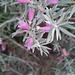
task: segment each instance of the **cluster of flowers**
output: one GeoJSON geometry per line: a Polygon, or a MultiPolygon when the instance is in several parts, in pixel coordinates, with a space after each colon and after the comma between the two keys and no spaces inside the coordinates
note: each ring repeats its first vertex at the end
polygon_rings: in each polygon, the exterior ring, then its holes
{"type": "MultiPolygon", "coordinates": [[[[22,30],[30,30],[30,26],[23,20],[22,20],[17,23],[19,24],[18,27],[19,28],[22,30]]],[[[29,22],[31,25],[31,22],[34,16],[34,13],[33,8],[30,8],[28,15],[29,22]]],[[[40,30],[49,31],[51,27],[51,25],[45,24],[47,25],[43,27],[37,26],[37,28],[35,29],[40,30]]],[[[33,40],[34,39],[30,38],[27,43],[26,45],[23,45],[29,49],[27,50],[30,50],[30,46],[33,42],[33,40]]]]}
{"type": "MultiPolygon", "coordinates": [[[[51,1],[50,5],[55,4],[59,3],[58,2],[58,0],[48,0],[46,1],[47,3],[51,1]]],[[[31,1],[29,0],[15,0],[21,3],[31,3],[31,1]]]]}
{"type": "Polygon", "coordinates": [[[2,42],[2,38],[0,38],[0,47],[2,51],[5,51],[6,47],[6,45],[2,42]]]}
{"type": "MultiPolygon", "coordinates": [[[[35,14],[33,7],[32,9],[31,7],[28,13],[29,24],[27,23],[23,20],[19,21],[18,24],[19,24],[18,27],[19,28],[22,30],[30,30],[30,24],[31,24],[34,17],[34,13],[35,14]]],[[[46,26],[43,27],[37,26],[36,29],[39,30],[49,31],[51,27],[52,26],[46,23],[46,26]]],[[[65,55],[66,58],[67,57],[69,56],[69,53],[66,52],[66,49],[62,49],[61,52],[62,52],[62,56],[60,56],[59,61],[62,61],[65,55]]],[[[31,37],[24,46],[28,48],[29,51],[32,47],[29,46],[33,43],[33,39],[31,37]]],[[[15,0],[21,3],[28,3],[32,4],[33,3],[29,0],[15,0]]],[[[58,2],[58,0],[48,0],[46,2],[48,3],[49,2],[51,3],[49,5],[57,4],[58,2]],[[51,1],[52,2],[50,2],[50,1],[51,1]]],[[[39,12],[42,13],[42,12],[43,11],[39,12]]],[[[44,20],[43,21],[44,23],[44,20]]],[[[29,33],[29,35],[30,35],[30,34],[29,33]]]]}
{"type": "MultiPolygon", "coordinates": [[[[32,20],[33,20],[34,16],[35,12],[34,14],[34,9],[32,8],[31,7],[28,14],[29,24],[27,24],[24,20],[19,21],[18,24],[19,24],[18,27],[19,28],[22,30],[30,30],[30,28],[29,23],[30,25],[32,20]]],[[[51,25],[47,24],[45,24],[47,25],[43,27],[37,26],[36,29],[39,30],[49,31],[51,27],[51,25]]],[[[31,38],[30,38],[27,43],[26,45],[23,45],[28,48],[29,51],[32,47],[29,46],[33,43],[33,39],[31,38]]],[[[29,0],[15,0],[21,3],[31,3],[31,1],[29,0]]],[[[51,2],[50,5],[55,4],[57,4],[58,0],[51,0],[51,2]]],[[[49,1],[50,3],[50,0],[45,1],[48,3],[49,1]]]]}

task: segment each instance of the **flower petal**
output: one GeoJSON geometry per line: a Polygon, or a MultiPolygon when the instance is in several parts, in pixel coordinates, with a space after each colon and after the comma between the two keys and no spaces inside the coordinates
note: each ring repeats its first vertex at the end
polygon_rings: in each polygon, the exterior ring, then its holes
{"type": "Polygon", "coordinates": [[[34,17],[34,13],[33,8],[30,8],[28,15],[29,21],[32,21],[33,17],[34,17]]]}
{"type": "Polygon", "coordinates": [[[62,49],[62,53],[66,56],[69,56],[69,53],[66,52],[66,49],[62,49]]]}
{"type": "Polygon", "coordinates": [[[63,56],[62,55],[59,59],[59,61],[62,61],[63,60],[63,56]]]}
{"type": "Polygon", "coordinates": [[[23,29],[28,30],[30,29],[30,26],[25,22],[23,21],[25,20],[22,20],[17,23],[19,24],[18,27],[23,29]]]}
{"type": "Polygon", "coordinates": [[[21,3],[30,3],[30,0],[15,0],[21,3]]]}
{"type": "Polygon", "coordinates": [[[1,50],[4,51],[5,51],[6,47],[6,45],[4,44],[1,45],[1,50]]]}
{"type": "Polygon", "coordinates": [[[47,23],[45,27],[41,27],[39,28],[40,30],[49,31],[51,27],[52,26],[48,24],[47,23]]]}
{"type": "Polygon", "coordinates": [[[29,46],[33,43],[33,39],[31,38],[30,38],[27,43],[26,45],[23,45],[28,48],[29,51],[31,49],[29,48],[33,48],[29,46]]]}

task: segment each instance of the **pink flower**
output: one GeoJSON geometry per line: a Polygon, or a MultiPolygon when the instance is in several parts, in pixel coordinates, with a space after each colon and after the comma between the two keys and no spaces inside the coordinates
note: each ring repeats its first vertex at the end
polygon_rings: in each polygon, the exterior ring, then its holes
{"type": "Polygon", "coordinates": [[[30,3],[30,0],[15,0],[21,3],[30,3]]]}
{"type": "Polygon", "coordinates": [[[47,0],[47,3],[51,1],[50,5],[57,4],[58,2],[58,0],[47,0]]]}
{"type": "Polygon", "coordinates": [[[25,20],[22,20],[17,23],[19,23],[18,27],[22,29],[29,30],[30,28],[30,26],[25,22],[23,21],[25,20]]]}
{"type": "Polygon", "coordinates": [[[26,45],[23,45],[28,48],[29,51],[32,47],[29,46],[33,43],[33,39],[31,38],[30,38],[27,43],[26,45]]]}
{"type": "Polygon", "coordinates": [[[1,50],[4,51],[5,51],[6,47],[6,45],[2,44],[1,46],[1,50]]]}
{"type": "Polygon", "coordinates": [[[49,31],[51,27],[52,26],[48,24],[47,23],[45,27],[41,27],[37,26],[37,30],[40,30],[49,31]]]}
{"type": "MultiPolygon", "coordinates": [[[[64,56],[68,57],[69,55],[70,54],[66,52],[66,49],[62,49],[62,54],[63,52],[64,56]]],[[[63,57],[62,55],[59,59],[59,61],[62,61],[63,57]]]]}
{"type": "Polygon", "coordinates": [[[63,56],[62,55],[59,59],[59,61],[62,61],[63,60],[63,56]]]}
{"type": "Polygon", "coordinates": [[[33,8],[30,8],[28,15],[29,21],[32,21],[33,17],[34,17],[34,13],[33,8]]]}
{"type": "Polygon", "coordinates": [[[42,13],[41,9],[40,12],[41,13],[42,13]]]}
{"type": "Polygon", "coordinates": [[[69,56],[69,53],[66,52],[66,49],[62,49],[62,54],[63,52],[64,56],[69,56]]]}

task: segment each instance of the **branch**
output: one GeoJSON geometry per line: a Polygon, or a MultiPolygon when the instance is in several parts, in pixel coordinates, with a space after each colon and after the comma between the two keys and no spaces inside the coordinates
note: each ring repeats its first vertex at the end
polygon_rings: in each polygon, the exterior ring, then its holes
{"type": "Polygon", "coordinates": [[[1,24],[0,23],[0,27],[1,27],[7,24],[8,23],[12,22],[16,20],[18,20],[17,16],[16,18],[12,18],[12,19],[5,22],[1,24]]]}
{"type": "Polygon", "coordinates": [[[33,57],[39,61],[40,59],[36,56],[30,52],[26,50],[27,49],[20,44],[13,40],[9,37],[5,35],[3,35],[3,36],[15,44],[19,47],[26,51],[27,53],[32,55],[33,57]]]}
{"type": "Polygon", "coordinates": [[[12,68],[9,68],[9,69],[19,75],[23,75],[23,74],[19,72],[12,68]]]}

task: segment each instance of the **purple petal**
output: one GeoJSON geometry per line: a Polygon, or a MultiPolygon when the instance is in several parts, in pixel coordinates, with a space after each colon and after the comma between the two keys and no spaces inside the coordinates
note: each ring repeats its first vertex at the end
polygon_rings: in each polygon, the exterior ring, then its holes
{"type": "Polygon", "coordinates": [[[28,30],[30,29],[30,26],[25,22],[23,21],[25,20],[22,20],[17,23],[19,24],[18,27],[23,29],[28,30]]]}
{"type": "Polygon", "coordinates": [[[33,8],[30,8],[28,15],[29,21],[32,21],[33,17],[34,17],[34,13],[33,8]]]}
{"type": "Polygon", "coordinates": [[[28,48],[29,51],[31,47],[30,46],[33,42],[33,40],[34,39],[30,38],[27,43],[26,45],[23,45],[28,48]]]}
{"type": "Polygon", "coordinates": [[[59,59],[59,61],[62,61],[63,59],[62,55],[59,59]]]}
{"type": "Polygon", "coordinates": [[[66,53],[67,58],[69,55],[69,53],[66,53]]]}
{"type": "Polygon", "coordinates": [[[40,12],[41,13],[42,13],[41,9],[40,12]]]}
{"type": "Polygon", "coordinates": [[[69,53],[66,52],[66,49],[62,49],[62,53],[66,56],[69,56],[69,53]]]}
{"type": "Polygon", "coordinates": [[[14,0],[19,2],[22,3],[30,3],[30,0],[14,0]]]}
{"type": "Polygon", "coordinates": [[[52,26],[48,24],[47,23],[45,27],[40,27],[40,31],[41,30],[49,31],[51,27],[52,26]]]}
{"type": "Polygon", "coordinates": [[[5,51],[6,47],[3,43],[1,46],[1,50],[4,51],[5,51]]]}
{"type": "Polygon", "coordinates": [[[51,29],[48,27],[40,27],[40,30],[49,31],[51,29]]]}

